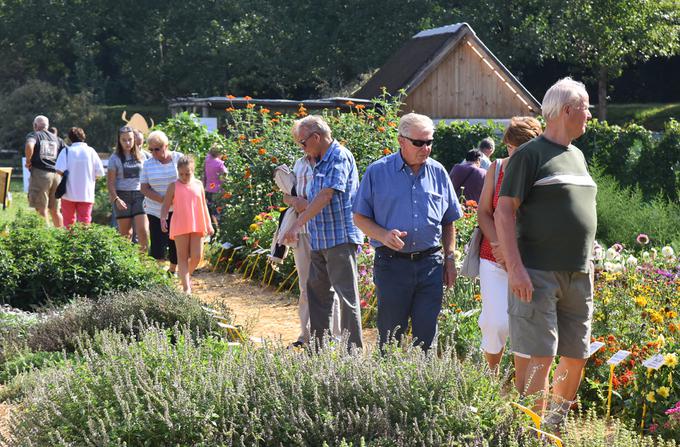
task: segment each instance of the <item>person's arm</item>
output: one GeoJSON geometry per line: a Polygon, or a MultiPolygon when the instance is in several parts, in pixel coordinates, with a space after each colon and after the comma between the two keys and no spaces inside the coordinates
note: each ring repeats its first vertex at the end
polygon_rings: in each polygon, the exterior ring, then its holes
{"type": "MultiPolygon", "coordinates": [[[[204,208],[204,212],[206,216],[210,216],[210,212],[207,205],[207,200],[205,194],[205,190],[202,183],[200,181],[198,182],[201,186],[201,192],[203,203],[202,201],[204,208]]],[[[208,234],[212,236],[215,232],[215,230],[212,224],[212,220],[210,217],[208,220],[208,234]]],[[[173,194],[174,192],[174,182],[173,184],[173,194]]]]}
{"type": "Polygon", "coordinates": [[[283,241],[291,243],[297,241],[297,235],[303,226],[331,202],[335,190],[330,188],[323,188],[307,206],[305,210],[300,214],[295,222],[284,236],[283,241]]]}
{"type": "Polygon", "coordinates": [[[495,226],[501,249],[505,258],[505,263],[508,274],[508,286],[513,293],[524,302],[531,302],[533,291],[533,286],[530,278],[522,262],[516,238],[516,230],[515,213],[520,205],[520,201],[517,197],[500,196],[494,215],[495,226]]]}
{"type": "Polygon", "coordinates": [[[174,182],[168,186],[165,197],[162,199],[161,216],[160,215],[161,230],[166,233],[168,230],[167,220],[170,208],[172,204],[174,198],[175,186],[174,182]]]}
{"type": "Polygon", "coordinates": [[[494,257],[499,265],[504,265],[504,259],[502,255],[502,251],[498,242],[494,220],[493,200],[494,198],[496,185],[494,185],[496,164],[492,163],[485,177],[477,212],[478,224],[484,236],[489,242],[492,248],[494,257]]]}
{"type": "Polygon", "coordinates": [[[303,212],[306,208],[308,204],[307,200],[301,197],[294,196],[285,194],[283,196],[283,202],[287,205],[292,207],[299,213],[303,212]]]}
{"type": "Polygon", "coordinates": [[[368,217],[355,212],[353,215],[355,225],[366,235],[370,238],[378,241],[392,250],[399,251],[404,248],[405,242],[401,239],[407,236],[407,232],[396,229],[389,230],[379,225],[368,217]]]}
{"type": "Polygon", "coordinates": [[[150,185],[147,183],[141,183],[140,188],[140,192],[146,197],[154,201],[162,203],[164,199],[159,193],[152,189],[150,185]]]}
{"type": "Polygon", "coordinates": [[[31,161],[34,150],[35,144],[35,140],[30,139],[26,141],[25,148],[25,155],[26,161],[25,165],[27,169],[31,169],[32,165],[31,161]]]}
{"type": "Polygon", "coordinates": [[[455,256],[454,258],[456,237],[455,226],[453,222],[442,225],[442,243],[445,255],[444,266],[444,285],[447,287],[453,287],[457,278],[457,272],[455,264],[455,256]]]}

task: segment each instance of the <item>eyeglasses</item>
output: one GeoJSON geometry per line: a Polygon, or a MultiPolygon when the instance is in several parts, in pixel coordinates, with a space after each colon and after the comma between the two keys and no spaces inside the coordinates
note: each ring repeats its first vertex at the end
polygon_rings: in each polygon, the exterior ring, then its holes
{"type": "Polygon", "coordinates": [[[414,146],[418,147],[429,146],[427,147],[432,146],[434,140],[433,139],[425,140],[413,139],[409,137],[403,135],[399,135],[402,137],[410,141],[414,146]]]}
{"type": "Polygon", "coordinates": [[[306,144],[309,139],[310,138],[315,134],[318,132],[312,132],[304,139],[299,141],[298,144],[299,144],[304,147],[306,147],[306,144]]]}

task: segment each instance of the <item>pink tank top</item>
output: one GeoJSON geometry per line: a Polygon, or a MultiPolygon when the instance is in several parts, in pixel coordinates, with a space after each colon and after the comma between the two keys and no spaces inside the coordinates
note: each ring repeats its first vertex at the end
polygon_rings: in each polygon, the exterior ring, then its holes
{"type": "Polygon", "coordinates": [[[193,233],[199,233],[203,236],[207,235],[211,224],[206,205],[201,183],[194,178],[189,184],[185,184],[179,181],[175,181],[175,190],[173,202],[173,213],[170,225],[170,239],[175,239],[175,236],[193,233]]]}

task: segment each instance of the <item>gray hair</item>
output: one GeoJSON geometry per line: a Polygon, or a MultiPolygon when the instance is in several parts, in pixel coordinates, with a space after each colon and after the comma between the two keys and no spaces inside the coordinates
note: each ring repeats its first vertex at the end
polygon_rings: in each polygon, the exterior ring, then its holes
{"type": "Polygon", "coordinates": [[[323,136],[331,137],[331,130],[328,124],[323,117],[316,115],[309,115],[294,122],[292,130],[293,132],[297,132],[302,128],[307,129],[311,133],[317,133],[323,136]]]}
{"type": "Polygon", "coordinates": [[[399,123],[398,130],[400,135],[410,137],[410,133],[411,129],[415,127],[419,128],[423,130],[434,130],[434,124],[432,120],[427,116],[421,114],[413,113],[409,113],[402,116],[399,123]]]}
{"type": "Polygon", "coordinates": [[[495,141],[490,137],[485,137],[479,144],[479,151],[490,150],[492,153],[495,149],[495,141]]]}
{"type": "Polygon", "coordinates": [[[39,130],[46,129],[49,127],[49,120],[46,116],[40,115],[39,115],[34,118],[33,122],[33,126],[39,130]]]}
{"type": "Polygon", "coordinates": [[[575,105],[579,100],[588,100],[588,94],[583,83],[576,81],[569,77],[565,77],[557,82],[548,89],[543,99],[542,106],[542,114],[547,121],[553,120],[558,117],[563,107],[567,105],[575,105]]]}

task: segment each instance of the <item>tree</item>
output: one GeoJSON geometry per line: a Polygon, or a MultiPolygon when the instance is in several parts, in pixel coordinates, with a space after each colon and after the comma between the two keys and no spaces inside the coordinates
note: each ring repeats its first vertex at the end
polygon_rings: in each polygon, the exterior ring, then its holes
{"type": "Polygon", "coordinates": [[[680,52],[680,3],[676,0],[553,0],[550,7],[546,5],[545,9],[550,11],[550,26],[547,30],[550,38],[544,40],[549,46],[549,53],[563,61],[582,67],[598,82],[598,117],[602,120],[606,120],[606,111],[608,84],[610,80],[621,75],[623,68],[633,63],[645,61],[652,57],[669,57],[680,52]]]}

